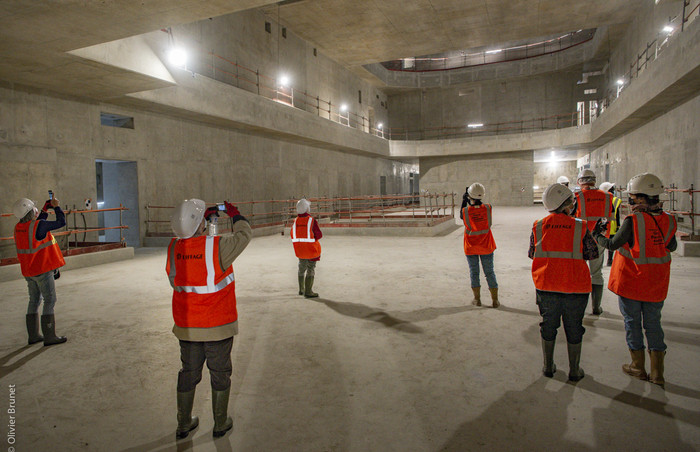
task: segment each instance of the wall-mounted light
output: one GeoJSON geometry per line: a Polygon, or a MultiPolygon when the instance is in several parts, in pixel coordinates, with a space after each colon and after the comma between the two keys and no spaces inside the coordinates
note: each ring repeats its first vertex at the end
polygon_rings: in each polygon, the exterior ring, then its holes
{"type": "Polygon", "coordinates": [[[492,50],[484,52],[487,54],[496,54],[502,52],[502,49],[495,49],[497,50],[492,50]]]}
{"type": "Polygon", "coordinates": [[[383,123],[378,123],[377,127],[380,131],[383,127],[383,123]]]}
{"type": "Polygon", "coordinates": [[[623,80],[625,79],[618,79],[616,83],[618,84],[616,85],[623,85],[625,81],[623,80]]]}
{"type": "Polygon", "coordinates": [[[185,67],[187,62],[187,54],[184,49],[175,47],[171,49],[168,53],[168,59],[172,65],[179,67],[185,67]]]}
{"type": "Polygon", "coordinates": [[[290,80],[288,76],[286,75],[282,75],[279,79],[279,84],[281,87],[285,87],[289,85],[290,80]]]}
{"type": "Polygon", "coordinates": [[[476,128],[483,127],[484,124],[482,123],[471,123],[473,124],[468,124],[468,128],[476,128]]]}
{"type": "Polygon", "coordinates": [[[345,112],[349,109],[348,108],[347,104],[341,104],[340,109],[341,112],[345,112]]]}
{"type": "Polygon", "coordinates": [[[665,27],[664,25],[663,31],[668,34],[672,33],[674,31],[674,27],[670,25],[666,25],[665,27]]]}

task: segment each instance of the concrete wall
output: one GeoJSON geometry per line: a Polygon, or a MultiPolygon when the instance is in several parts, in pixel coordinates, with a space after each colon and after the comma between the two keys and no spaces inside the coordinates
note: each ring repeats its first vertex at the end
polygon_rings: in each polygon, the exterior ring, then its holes
{"type": "MultiPolygon", "coordinates": [[[[276,78],[287,75],[295,92],[295,105],[303,108],[302,100],[314,104],[316,96],[333,104],[334,116],[342,103],[346,103],[350,112],[369,119],[369,108],[374,110],[374,128],[378,122],[387,123],[388,115],[385,93],[360,78],[323,54],[319,48],[314,57],[314,45],[305,41],[287,29],[285,38],[281,36],[281,28],[274,18],[265,16],[260,10],[250,10],[172,28],[175,41],[183,43],[194,55],[198,55],[198,61],[192,63],[193,70],[236,85],[251,92],[257,92],[255,71],[259,70],[262,75],[261,82],[274,88],[276,78]],[[209,51],[251,69],[253,73],[241,69],[208,55],[209,51]],[[209,66],[213,63],[219,68],[239,75],[238,81],[233,75],[224,73],[220,70],[213,75],[209,66]],[[265,31],[265,21],[271,22],[271,34],[265,31]],[[312,98],[301,96],[305,90],[312,98]],[[362,92],[361,104],[358,91],[362,92]]],[[[306,105],[307,110],[316,110],[312,106],[306,105]]],[[[327,108],[327,104],[320,103],[322,107],[327,108]]]]}
{"type": "Polygon", "coordinates": [[[491,124],[534,119],[549,116],[573,113],[576,109],[576,102],[582,95],[582,88],[577,88],[576,82],[581,76],[581,68],[577,67],[570,70],[524,78],[488,81],[431,89],[413,90],[392,94],[389,99],[390,111],[390,125],[393,131],[397,129],[406,129],[413,131],[431,128],[462,126],[466,129],[468,123],[478,123],[491,124]]]}
{"type": "MultiPolygon", "coordinates": [[[[236,201],[291,198],[301,196],[341,196],[379,193],[379,176],[387,176],[387,189],[390,194],[408,191],[409,172],[416,172],[414,165],[378,158],[318,148],[265,136],[258,136],[158,114],[106,104],[88,103],[0,87],[0,130],[4,131],[0,145],[0,178],[2,185],[1,212],[10,212],[14,201],[23,196],[43,201],[49,188],[55,190],[63,205],[82,205],[84,198],[96,199],[95,159],[128,160],[138,164],[139,219],[143,225],[146,204],[170,205],[190,197],[198,197],[211,202],[225,199],[236,201]],[[124,129],[100,125],[100,111],[134,116],[135,129],[124,129]]],[[[0,236],[11,236],[14,224],[12,218],[4,217],[0,223],[0,236]]],[[[0,256],[14,256],[12,242],[1,245],[0,256]]],[[[143,226],[139,234],[143,237],[146,230],[143,226]]]]}
{"type": "Polygon", "coordinates": [[[455,192],[460,195],[464,193],[466,187],[475,182],[480,182],[486,187],[485,201],[495,205],[532,205],[533,199],[533,177],[534,167],[532,151],[486,154],[456,157],[429,157],[420,159],[420,182],[421,190],[427,190],[432,193],[455,192]]]}
{"type": "Polygon", "coordinates": [[[578,171],[576,167],[576,161],[560,161],[556,162],[535,162],[534,165],[533,185],[538,186],[540,191],[542,191],[548,186],[556,182],[558,177],[562,175],[568,177],[571,182],[570,185],[571,189],[576,183],[576,179],[578,171]]]}
{"type": "MultiPolygon", "coordinates": [[[[591,169],[601,175],[605,174],[605,166],[609,165],[610,181],[625,185],[633,175],[645,172],[652,172],[661,178],[665,185],[675,184],[681,188],[689,188],[690,184],[694,184],[696,190],[700,187],[700,128],[697,123],[700,116],[700,94],[682,105],[639,128],[597,149],[590,154],[591,169]]],[[[683,210],[689,209],[689,199],[687,194],[679,194],[676,209],[683,210]]],[[[696,193],[695,198],[696,210],[700,202],[700,197],[696,193]]],[[[689,221],[687,216],[680,226],[687,226],[689,221]]]]}

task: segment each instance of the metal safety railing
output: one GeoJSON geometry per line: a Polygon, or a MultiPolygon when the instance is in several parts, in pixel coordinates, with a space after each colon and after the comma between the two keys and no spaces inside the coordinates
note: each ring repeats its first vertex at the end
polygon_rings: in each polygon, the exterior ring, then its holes
{"type": "MultiPolygon", "coordinates": [[[[326,226],[334,226],[341,227],[353,225],[378,226],[419,226],[454,217],[455,207],[455,193],[425,194],[342,197],[329,197],[307,198],[312,204],[312,215],[326,226]]],[[[254,229],[275,226],[284,228],[290,226],[296,216],[296,204],[299,198],[294,199],[243,201],[233,203],[248,220],[254,229]]],[[[174,206],[146,204],[146,237],[173,237],[169,219],[174,206]]],[[[230,232],[232,228],[227,222],[228,216],[222,211],[216,225],[218,233],[230,232]]],[[[211,207],[217,203],[207,203],[211,207]]]]}
{"type": "Polygon", "coordinates": [[[380,63],[388,70],[406,72],[423,72],[440,71],[479,66],[528,59],[561,52],[589,41],[594,37],[595,29],[587,29],[568,33],[555,38],[521,45],[468,53],[464,51],[455,54],[433,57],[414,57],[388,61],[380,63]]]}
{"type": "Polygon", "coordinates": [[[682,235],[680,239],[687,240],[700,240],[700,235],[696,234],[695,221],[695,217],[700,215],[700,213],[695,212],[694,194],[700,192],[700,190],[695,190],[692,183],[688,189],[681,189],[676,187],[675,184],[671,184],[669,188],[666,189],[670,196],[670,209],[666,212],[678,216],[688,216],[691,222],[690,233],[689,235],[682,235]],[[684,193],[688,194],[689,202],[689,210],[675,210],[676,204],[679,200],[675,198],[677,193],[684,193]]]}

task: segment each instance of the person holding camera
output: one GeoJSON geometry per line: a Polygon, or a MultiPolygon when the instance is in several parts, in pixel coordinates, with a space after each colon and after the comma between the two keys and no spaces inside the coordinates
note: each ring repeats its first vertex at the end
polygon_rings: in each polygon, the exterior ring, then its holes
{"type": "Polygon", "coordinates": [[[611,239],[605,236],[606,227],[603,220],[596,224],[593,234],[600,247],[617,251],[614,257],[609,279],[608,289],[618,295],[620,310],[625,322],[626,340],[631,355],[632,363],[622,365],[623,372],[633,377],[664,386],[664,359],[667,347],[664,341],[664,334],[661,324],[661,313],[668,291],[670,278],[671,254],[677,247],[675,235],[677,227],[675,217],[664,212],[659,197],[665,191],[661,180],[650,172],[634,176],[628,183],[627,190],[632,214],[625,217],[616,234],[611,239]],[[646,335],[652,369],[648,375],[645,369],[644,335],[646,335]]]}
{"type": "Polygon", "coordinates": [[[203,366],[205,361],[210,372],[212,391],[212,407],[214,422],[213,437],[223,436],[234,425],[228,414],[228,404],[230,392],[230,378],[232,371],[231,353],[234,336],[238,333],[235,281],[232,263],[248,245],[252,236],[252,230],[247,220],[234,205],[224,202],[224,209],[233,222],[233,233],[222,236],[206,236],[207,220],[218,213],[218,207],[207,208],[203,200],[189,199],[177,206],[171,218],[171,226],[177,237],[173,238],[168,248],[166,271],[173,290],[172,307],[174,322],[173,332],[179,341],[182,366],[178,374],[177,389],[177,420],[176,439],[184,438],[200,424],[197,416],[191,416],[196,387],[201,379],[203,366]]]}
{"type": "Polygon", "coordinates": [[[45,203],[40,214],[34,203],[25,197],[15,202],[13,209],[13,213],[19,220],[14,229],[14,239],[21,271],[28,285],[29,300],[26,318],[26,324],[28,335],[28,343],[32,344],[43,341],[45,346],[63,343],[67,341],[66,336],[55,336],[55,324],[54,307],[57,299],[54,280],[60,276],[58,269],[66,264],[61,251],[51,231],[64,227],[66,223],[65,216],[59,205],[59,201],[52,196],[45,203]],[[41,317],[41,328],[43,336],[39,334],[38,317],[38,311],[43,298],[43,309],[41,317]],[[54,209],[56,221],[48,221],[47,209],[54,209]]]}

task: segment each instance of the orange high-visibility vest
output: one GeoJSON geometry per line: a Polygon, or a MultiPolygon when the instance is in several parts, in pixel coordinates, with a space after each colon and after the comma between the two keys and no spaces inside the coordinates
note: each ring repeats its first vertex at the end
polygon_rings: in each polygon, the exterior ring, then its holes
{"type": "Polygon", "coordinates": [[[645,213],[635,213],[631,215],[634,226],[634,245],[631,249],[627,243],[616,251],[610,274],[608,288],[617,295],[637,301],[656,302],[664,301],[667,295],[670,277],[671,254],[666,247],[676,232],[677,226],[675,218],[665,213],[655,216],[645,213]]]}
{"type": "Polygon", "coordinates": [[[493,253],[496,248],[496,244],[491,231],[492,219],[492,206],[489,204],[482,204],[478,206],[467,206],[463,208],[462,215],[465,228],[464,237],[464,251],[465,255],[484,255],[493,253]]]}
{"type": "Polygon", "coordinates": [[[610,224],[615,219],[612,200],[613,196],[609,193],[598,189],[586,189],[576,193],[577,205],[576,218],[580,218],[587,221],[588,230],[592,232],[598,219],[603,218],[607,218],[608,222],[606,230],[606,237],[609,237],[610,224]]]}
{"type": "Polygon", "coordinates": [[[306,216],[304,217],[297,217],[292,225],[290,234],[296,255],[299,259],[314,259],[320,257],[321,253],[321,246],[319,242],[314,236],[312,227],[314,219],[310,216],[306,216]]]}
{"type": "Polygon", "coordinates": [[[56,269],[62,267],[65,263],[62,253],[56,241],[51,232],[47,232],[46,237],[42,240],[36,241],[36,230],[39,223],[36,219],[29,222],[21,223],[17,223],[14,230],[14,239],[16,246],[18,258],[23,276],[36,276],[56,269]]]}
{"type": "Polygon", "coordinates": [[[535,251],[532,264],[532,277],[536,288],[543,291],[566,293],[591,293],[591,280],[589,268],[583,257],[583,240],[587,230],[585,220],[575,219],[565,214],[559,213],[554,213],[532,224],[535,244],[535,251]]]}
{"type": "Polygon", "coordinates": [[[232,265],[226,269],[221,268],[219,257],[219,236],[199,236],[186,239],[172,239],[168,249],[168,256],[166,267],[170,283],[173,288],[172,307],[175,324],[179,327],[188,328],[210,328],[224,325],[237,321],[237,315],[235,289],[235,279],[232,265]]]}

